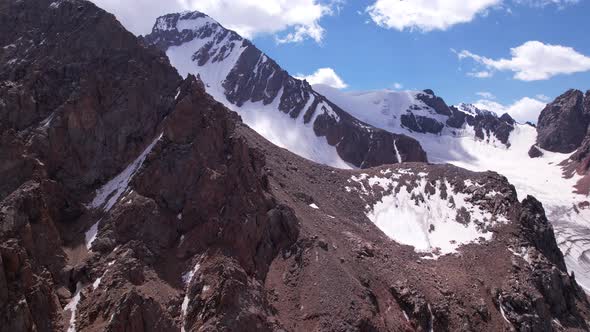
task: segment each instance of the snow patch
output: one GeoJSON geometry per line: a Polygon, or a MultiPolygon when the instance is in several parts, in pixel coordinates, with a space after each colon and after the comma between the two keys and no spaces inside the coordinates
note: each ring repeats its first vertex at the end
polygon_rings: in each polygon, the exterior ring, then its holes
{"type": "Polygon", "coordinates": [[[513,255],[521,258],[527,263],[530,265],[532,265],[532,258],[530,257],[530,253],[528,248],[526,247],[522,247],[517,251],[513,249],[509,248],[509,250],[513,255]]]}
{"type": "Polygon", "coordinates": [[[68,332],[76,332],[75,321],[76,323],[76,315],[77,307],[79,303],[81,296],[81,292],[83,288],[82,284],[78,281],[76,288],[75,294],[72,298],[64,308],[64,312],[65,311],[69,310],[71,314],[69,324],[67,331],[68,332]]]}
{"type": "Polygon", "coordinates": [[[189,298],[189,287],[192,280],[200,268],[200,263],[197,263],[192,270],[189,271],[182,276],[183,283],[185,284],[186,288],[185,292],[185,296],[181,305],[181,332],[186,332],[185,327],[185,318],[189,303],[190,299],[189,298]]]}
{"type": "Polygon", "coordinates": [[[310,207],[314,209],[319,209],[319,207],[314,203],[308,205],[310,206],[310,207]]]}
{"type": "MultiPolygon", "coordinates": [[[[427,190],[428,180],[422,177],[412,181],[401,183],[394,177],[387,178],[360,176],[369,183],[371,191],[376,187],[380,187],[388,193],[379,201],[369,208],[367,215],[369,219],[389,237],[398,243],[413,246],[418,253],[430,253],[437,257],[441,255],[456,253],[459,247],[466,244],[492,240],[493,234],[487,228],[500,223],[505,223],[509,220],[504,216],[494,215],[471,202],[469,194],[457,192],[448,180],[437,180],[434,185],[434,189],[427,190]],[[441,194],[446,190],[446,195],[441,194]]],[[[361,183],[361,193],[369,196],[369,192],[358,178],[353,177],[353,181],[361,183]]]]}
{"type": "Polygon", "coordinates": [[[100,277],[96,279],[93,283],[93,290],[96,290],[99,286],[101,282],[102,278],[103,277],[100,277]]]}
{"type": "Polygon", "coordinates": [[[506,322],[511,326],[513,326],[511,322],[508,319],[506,315],[505,311],[503,307],[501,295],[498,299],[498,304],[501,315],[506,322]]]}
{"type": "Polygon", "coordinates": [[[61,0],[57,1],[55,1],[50,4],[49,7],[51,9],[55,9],[59,8],[63,1],[61,0]]]}
{"type": "Polygon", "coordinates": [[[108,212],[117,202],[121,196],[127,189],[130,182],[137,172],[140,169],[148,155],[159,140],[162,138],[163,134],[160,134],[152,143],[148,145],[138,158],[133,161],[126,169],[98,190],[95,197],[88,207],[94,209],[102,207],[105,212],[108,212]]]}
{"type": "Polygon", "coordinates": [[[92,244],[95,240],[97,236],[98,231],[98,227],[101,220],[99,220],[94,224],[93,224],[89,230],[85,233],[85,239],[86,247],[89,251],[91,248],[92,244]]]}
{"type": "Polygon", "coordinates": [[[402,163],[403,161],[402,157],[398,149],[397,144],[397,140],[394,140],[394,144],[393,142],[395,153],[398,163],[402,163]]]}
{"type": "Polygon", "coordinates": [[[218,24],[210,18],[205,16],[195,18],[187,19],[182,19],[178,20],[176,27],[178,31],[188,30],[195,31],[200,29],[208,25],[214,25],[218,26],[218,24]]]}

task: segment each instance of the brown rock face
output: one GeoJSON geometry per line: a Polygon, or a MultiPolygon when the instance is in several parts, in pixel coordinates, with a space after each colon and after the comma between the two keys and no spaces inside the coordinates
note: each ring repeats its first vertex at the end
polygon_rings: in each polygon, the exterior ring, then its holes
{"type": "Polygon", "coordinates": [[[590,122],[590,110],[585,109],[585,101],[584,95],[581,91],[575,90],[569,90],[547,106],[541,113],[537,124],[538,134],[537,142],[540,148],[555,152],[568,153],[575,151],[581,144],[587,133],[588,126],[590,122]]]}
{"type": "MultiPolygon", "coordinates": [[[[159,51],[147,48],[121,27],[113,16],[82,0],[52,2],[41,0],[0,4],[1,42],[15,44],[14,53],[0,53],[0,100],[9,107],[2,109],[0,168],[0,331],[176,331],[427,331],[498,331],[506,328],[525,331],[588,330],[590,304],[567,272],[541,205],[531,197],[519,204],[514,189],[503,177],[493,173],[474,173],[446,165],[409,164],[357,171],[338,170],[312,163],[273,145],[242,124],[239,117],[206,94],[202,82],[192,76],[182,81],[159,51]],[[411,189],[425,187],[410,203],[463,196],[495,219],[501,215],[506,221],[474,220],[467,209],[457,216],[457,222],[494,234],[490,241],[477,241],[458,248],[458,253],[432,259],[388,238],[367,218],[368,208],[405,188],[371,181],[370,177],[415,184],[411,189]],[[513,252],[526,248],[526,260],[513,252]],[[23,64],[14,66],[15,53],[23,64]],[[29,49],[31,39],[39,42],[29,49]]],[[[387,161],[380,149],[397,148],[404,159],[404,138],[378,131],[368,132],[380,137],[362,155],[350,154],[366,165],[387,161]]],[[[352,135],[319,125],[315,129],[330,140],[343,137],[365,145],[366,137],[352,135]]]]}
{"type": "MultiPolygon", "coordinates": [[[[3,6],[0,21],[2,28],[0,44],[6,46],[0,54],[0,60],[4,65],[0,70],[0,92],[2,99],[0,110],[0,129],[4,132],[10,128],[16,131],[19,138],[46,163],[46,170],[73,190],[83,186],[92,186],[109,178],[120,170],[120,165],[136,155],[145,143],[144,139],[153,134],[156,125],[168,113],[179,78],[161,53],[140,47],[132,34],[128,33],[118,24],[113,24],[113,16],[87,3],[72,3],[58,0],[53,7],[35,2],[25,2],[3,6]],[[147,91],[162,91],[155,95],[147,91]],[[130,57],[138,60],[130,62],[130,57]],[[169,95],[165,100],[163,93],[169,95]]],[[[9,170],[18,167],[35,168],[19,155],[10,157],[9,170]]]]}
{"type": "Polygon", "coordinates": [[[533,145],[529,150],[528,154],[530,158],[538,158],[542,156],[543,156],[543,152],[539,149],[538,150],[537,146],[533,145]]]}

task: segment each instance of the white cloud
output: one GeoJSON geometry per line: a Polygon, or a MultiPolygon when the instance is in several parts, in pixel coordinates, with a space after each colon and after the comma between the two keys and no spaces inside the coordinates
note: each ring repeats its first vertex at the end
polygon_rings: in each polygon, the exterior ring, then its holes
{"type": "Polygon", "coordinates": [[[487,71],[483,70],[485,71],[480,71],[468,72],[467,75],[472,77],[479,78],[489,78],[493,76],[493,73],[489,71],[487,71]]]}
{"type": "Polygon", "coordinates": [[[452,26],[457,24],[471,22],[477,15],[485,15],[487,10],[494,6],[501,4],[503,0],[406,0],[402,1],[398,0],[376,0],[374,4],[368,7],[367,11],[373,21],[380,26],[394,29],[402,31],[407,29],[412,30],[419,30],[425,32],[436,30],[445,30],[452,26]]]}
{"type": "Polygon", "coordinates": [[[297,78],[307,80],[311,85],[320,84],[327,85],[334,88],[339,89],[343,89],[349,86],[336,74],[336,72],[331,68],[319,68],[315,73],[306,76],[301,74],[297,75],[297,78]]]}
{"type": "Polygon", "coordinates": [[[198,10],[212,17],[228,28],[234,30],[246,38],[251,38],[263,34],[276,34],[281,33],[285,35],[276,39],[281,42],[300,42],[309,38],[317,42],[321,42],[325,32],[319,23],[322,17],[335,14],[339,10],[342,0],[231,0],[137,0],[133,1],[111,0],[92,0],[99,6],[110,12],[114,13],[127,29],[136,34],[149,34],[157,16],[188,10],[198,10]]]}
{"type": "Polygon", "coordinates": [[[525,97],[509,105],[504,105],[494,101],[486,99],[479,100],[473,104],[477,107],[494,112],[499,115],[507,113],[518,122],[523,123],[528,122],[537,123],[539,115],[546,105],[546,103],[537,99],[525,97]]]}
{"type": "Polygon", "coordinates": [[[590,70],[590,58],[578,52],[572,48],[559,45],[544,44],[538,41],[529,41],[521,45],[510,50],[511,55],[511,59],[501,58],[496,60],[475,54],[465,50],[458,53],[459,59],[469,58],[486,67],[488,72],[494,70],[514,72],[514,78],[519,80],[526,81],[546,80],[554,76],[562,74],[571,74],[590,70]]]}
{"type": "Polygon", "coordinates": [[[578,0],[374,0],[373,4],[366,8],[366,10],[373,22],[382,27],[399,30],[416,30],[424,32],[435,30],[446,30],[455,25],[470,22],[479,16],[486,16],[490,10],[502,8],[511,13],[510,4],[541,8],[550,5],[556,5],[560,8],[581,2],[578,0]]]}
{"type": "Polygon", "coordinates": [[[483,98],[488,99],[494,99],[496,98],[492,93],[488,92],[478,92],[475,94],[483,98]]]}
{"type": "Polygon", "coordinates": [[[397,82],[393,84],[393,88],[397,90],[403,89],[403,84],[397,82]]]}
{"type": "Polygon", "coordinates": [[[556,5],[559,7],[563,7],[567,5],[571,5],[579,3],[579,0],[515,0],[513,1],[517,4],[524,5],[528,5],[534,7],[544,7],[550,5],[556,5]]]}

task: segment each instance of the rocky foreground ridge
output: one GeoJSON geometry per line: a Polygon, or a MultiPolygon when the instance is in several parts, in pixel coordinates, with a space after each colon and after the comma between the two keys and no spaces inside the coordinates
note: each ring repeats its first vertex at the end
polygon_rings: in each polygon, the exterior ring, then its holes
{"type": "MultiPolygon", "coordinates": [[[[238,116],[208,95],[202,82],[192,75],[183,80],[160,51],[146,46],[129,33],[111,15],[83,0],[41,1],[0,1],[0,331],[406,331],[537,331],[587,331],[590,312],[588,300],[567,270],[541,205],[532,196],[519,203],[513,186],[496,173],[474,173],[447,165],[407,164],[356,171],[337,170],[307,161],[273,145],[243,124],[238,116]],[[371,219],[371,212],[388,199],[404,196],[402,191],[413,193],[409,199],[424,212],[440,204],[456,207],[449,211],[451,221],[474,231],[477,237],[458,247],[451,233],[447,244],[456,251],[444,256],[438,246],[426,252],[391,241],[371,219]]],[[[441,229],[432,226],[423,235],[432,242],[441,229]]]]}

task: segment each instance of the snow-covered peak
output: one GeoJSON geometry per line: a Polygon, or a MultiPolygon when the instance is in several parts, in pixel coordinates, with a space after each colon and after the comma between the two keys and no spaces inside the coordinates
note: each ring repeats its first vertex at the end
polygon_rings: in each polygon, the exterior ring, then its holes
{"type": "Polygon", "coordinates": [[[495,113],[491,111],[487,110],[483,110],[472,104],[464,103],[458,103],[460,104],[453,106],[460,111],[469,115],[475,116],[478,115],[492,115],[497,117],[498,115],[495,113]]]}
{"type": "MultiPolygon", "coordinates": [[[[333,102],[345,110],[359,116],[353,111],[357,109],[363,109],[367,110],[367,105],[374,105],[379,111],[380,115],[391,115],[394,117],[398,117],[405,112],[411,110],[422,110],[428,113],[436,114],[436,112],[416,97],[425,93],[421,91],[399,91],[386,89],[371,91],[344,91],[322,84],[313,85],[314,90],[327,97],[333,102]]],[[[370,112],[364,112],[363,116],[358,118],[368,123],[374,124],[369,117],[371,116],[370,112]]]]}
{"type": "Polygon", "coordinates": [[[196,31],[207,26],[219,26],[221,25],[208,16],[198,11],[194,11],[192,12],[186,12],[166,15],[158,18],[153,28],[153,32],[171,31],[174,30],[181,32],[185,30],[192,31],[196,31]]]}

